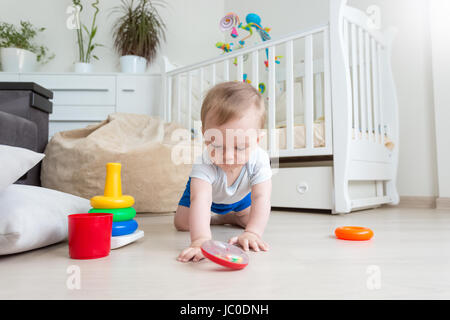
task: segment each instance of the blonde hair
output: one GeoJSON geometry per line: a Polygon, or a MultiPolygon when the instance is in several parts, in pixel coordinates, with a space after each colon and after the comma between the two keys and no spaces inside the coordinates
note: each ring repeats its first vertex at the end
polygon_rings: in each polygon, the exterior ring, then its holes
{"type": "Polygon", "coordinates": [[[266,116],[264,101],[258,90],[248,83],[234,81],[219,83],[209,90],[203,102],[201,110],[201,120],[204,129],[208,114],[210,114],[209,120],[213,120],[217,125],[221,125],[233,119],[239,118],[247,109],[252,107],[257,109],[260,119],[260,128],[264,127],[266,116]]]}

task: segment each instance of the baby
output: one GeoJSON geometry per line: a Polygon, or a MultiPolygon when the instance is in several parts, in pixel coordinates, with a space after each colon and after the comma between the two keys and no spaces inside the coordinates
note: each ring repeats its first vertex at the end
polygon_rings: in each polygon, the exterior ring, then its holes
{"type": "Polygon", "coordinates": [[[244,233],[229,240],[230,244],[239,244],[244,250],[267,251],[269,246],[261,239],[270,215],[271,175],[270,160],[268,154],[258,146],[265,121],[265,109],[263,99],[258,91],[248,83],[238,82],[226,82],[214,86],[205,97],[201,110],[202,132],[207,148],[194,164],[184,192],[180,200],[174,219],[175,228],[180,231],[190,231],[191,245],[180,253],[177,259],[182,262],[203,260],[200,247],[206,241],[211,239],[210,224],[233,224],[244,228],[244,233]]]}

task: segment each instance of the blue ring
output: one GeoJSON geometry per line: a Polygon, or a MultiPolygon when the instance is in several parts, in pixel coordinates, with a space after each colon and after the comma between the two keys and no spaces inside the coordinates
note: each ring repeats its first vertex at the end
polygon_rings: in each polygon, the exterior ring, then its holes
{"type": "Polygon", "coordinates": [[[115,222],[112,223],[112,236],[120,236],[130,234],[134,232],[138,227],[138,223],[134,220],[133,219],[131,220],[115,222]]]}

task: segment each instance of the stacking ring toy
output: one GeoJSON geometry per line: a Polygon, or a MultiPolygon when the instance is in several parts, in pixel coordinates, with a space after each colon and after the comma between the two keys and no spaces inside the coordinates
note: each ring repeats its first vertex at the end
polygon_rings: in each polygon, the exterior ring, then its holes
{"type": "Polygon", "coordinates": [[[339,227],[335,229],[335,234],[337,238],[344,240],[363,241],[370,240],[373,236],[374,234],[372,230],[368,228],[355,226],[342,226],[344,227],[339,227]]]}
{"type": "Polygon", "coordinates": [[[89,213],[109,213],[113,214],[113,222],[117,222],[129,220],[133,219],[136,215],[136,210],[132,207],[127,207],[129,208],[108,209],[93,209],[89,210],[89,213]]]}
{"type": "Polygon", "coordinates": [[[201,251],[205,257],[213,262],[228,268],[239,270],[244,268],[248,265],[249,261],[247,254],[242,250],[236,246],[225,243],[219,241],[209,240],[204,243],[201,247],[201,251]]]}
{"type": "Polygon", "coordinates": [[[112,237],[126,235],[133,233],[138,227],[137,221],[133,220],[126,220],[128,221],[113,222],[112,225],[112,237]]]}
{"type": "Polygon", "coordinates": [[[101,196],[94,196],[90,201],[92,207],[96,209],[119,208],[125,208],[133,206],[134,202],[134,198],[130,196],[126,195],[122,195],[122,196],[115,197],[101,196]]]}
{"type": "Polygon", "coordinates": [[[90,201],[92,207],[96,209],[112,209],[132,207],[134,203],[134,197],[127,195],[122,195],[121,182],[121,177],[120,173],[121,169],[121,163],[107,163],[106,168],[106,178],[104,192],[104,196],[94,196],[90,201]]]}

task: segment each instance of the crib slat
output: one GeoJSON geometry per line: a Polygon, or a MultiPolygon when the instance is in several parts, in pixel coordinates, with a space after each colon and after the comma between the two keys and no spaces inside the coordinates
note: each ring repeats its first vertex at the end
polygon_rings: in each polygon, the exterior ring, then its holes
{"type": "Polygon", "coordinates": [[[229,60],[224,60],[224,80],[225,82],[229,81],[229,60]]]}
{"type": "MultiPolygon", "coordinates": [[[[200,104],[198,110],[201,110],[202,102],[203,104],[204,92],[204,84],[203,86],[204,80],[204,69],[201,67],[199,70],[199,101],[198,103],[200,104]]],[[[201,146],[203,146],[203,137],[201,133],[201,125],[198,131],[197,129],[197,137],[199,140],[201,146]]],[[[194,130],[196,127],[194,122],[194,124],[194,130]]]]}
{"type": "Polygon", "coordinates": [[[181,79],[180,74],[177,74],[176,77],[176,102],[177,118],[177,122],[180,123],[181,123],[181,79]]]}
{"type": "Polygon", "coordinates": [[[359,81],[360,101],[361,123],[361,138],[364,139],[366,134],[367,124],[366,110],[365,77],[365,73],[364,52],[364,48],[363,44],[364,44],[363,32],[362,28],[358,28],[358,39],[359,57],[358,61],[359,69],[359,81]]]}
{"type": "Polygon", "coordinates": [[[275,99],[275,47],[268,47],[268,70],[269,73],[268,78],[268,97],[269,101],[268,120],[269,142],[269,154],[273,156],[276,150],[276,146],[275,117],[276,113],[275,112],[275,106],[276,108],[275,99]]]}
{"type": "Polygon", "coordinates": [[[212,64],[211,69],[212,67],[211,74],[211,83],[213,87],[216,83],[216,65],[214,64],[212,64]]]}
{"type": "Polygon", "coordinates": [[[306,142],[305,144],[307,149],[311,149],[314,148],[313,132],[314,118],[314,109],[313,111],[314,103],[314,95],[313,72],[313,39],[312,35],[308,35],[305,39],[305,84],[304,88],[305,106],[304,118],[306,133],[306,142]]]}
{"type": "Polygon", "coordinates": [[[359,111],[358,78],[358,73],[357,50],[357,45],[356,28],[355,24],[351,24],[351,38],[352,64],[351,69],[352,67],[352,78],[353,100],[353,117],[354,135],[354,139],[358,140],[359,138],[360,127],[359,116],[359,111]]]}
{"type": "Polygon", "coordinates": [[[294,150],[294,136],[293,132],[294,118],[294,88],[293,55],[293,41],[291,40],[286,43],[285,47],[286,54],[286,58],[285,62],[286,66],[286,125],[287,129],[286,136],[286,142],[287,150],[294,150]]]}
{"type": "Polygon", "coordinates": [[[204,87],[203,85],[204,81],[204,70],[205,69],[201,68],[199,70],[199,89],[200,105],[201,105],[203,101],[204,87]]]}
{"type": "Polygon", "coordinates": [[[371,45],[372,67],[372,75],[373,83],[372,81],[373,89],[373,100],[374,106],[373,104],[374,111],[373,109],[374,121],[374,125],[375,143],[379,143],[379,106],[378,73],[378,65],[376,53],[376,42],[373,37],[371,40],[371,45]]]}
{"type": "Polygon", "coordinates": [[[324,101],[325,123],[325,147],[330,149],[331,153],[332,139],[332,129],[331,120],[332,116],[331,103],[331,81],[330,79],[331,75],[329,43],[329,33],[328,29],[326,29],[323,36],[324,40],[324,47],[323,45],[324,51],[323,55],[324,57],[324,101]]]}
{"type": "Polygon", "coordinates": [[[323,98],[322,94],[323,90],[322,85],[322,73],[314,73],[314,103],[315,101],[314,110],[314,119],[320,119],[323,115],[323,98]]]}
{"type": "Polygon", "coordinates": [[[380,128],[381,142],[379,143],[383,144],[384,142],[385,132],[383,112],[383,92],[381,82],[382,82],[381,59],[382,49],[380,44],[377,44],[377,48],[376,53],[377,53],[378,75],[378,85],[379,107],[379,116],[380,128]]]}
{"type": "Polygon", "coordinates": [[[172,77],[170,76],[166,78],[167,84],[167,109],[166,114],[167,118],[167,122],[171,122],[172,121],[171,117],[172,113],[172,77]]]}
{"type": "Polygon", "coordinates": [[[237,72],[236,77],[237,75],[237,81],[243,81],[243,56],[241,55],[237,57],[237,72]]]}
{"type": "Polygon", "coordinates": [[[344,38],[345,50],[346,56],[348,59],[349,55],[349,51],[350,53],[349,46],[349,21],[345,19],[343,21],[343,32],[344,38]]]}
{"type": "Polygon", "coordinates": [[[366,73],[366,90],[367,106],[366,104],[367,110],[368,132],[368,136],[369,140],[373,140],[373,122],[372,117],[373,119],[372,112],[372,93],[371,86],[372,88],[371,79],[371,70],[370,47],[370,40],[369,33],[365,31],[365,41],[364,39],[365,47],[365,51],[366,73]]]}
{"type": "Polygon", "coordinates": [[[259,57],[258,52],[256,49],[252,54],[252,78],[251,80],[253,85],[256,89],[260,88],[258,87],[259,81],[259,57]]]}
{"type": "Polygon", "coordinates": [[[191,133],[192,123],[192,76],[191,71],[189,71],[187,77],[188,86],[187,91],[187,105],[188,109],[187,116],[187,128],[191,133]]]}

